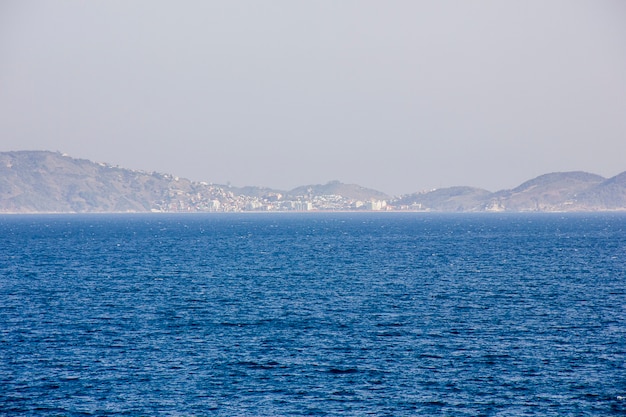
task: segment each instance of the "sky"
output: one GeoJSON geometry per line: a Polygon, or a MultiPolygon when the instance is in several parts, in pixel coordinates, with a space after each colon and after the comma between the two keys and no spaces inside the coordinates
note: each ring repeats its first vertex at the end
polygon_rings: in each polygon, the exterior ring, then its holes
{"type": "Polygon", "coordinates": [[[550,172],[582,170],[610,177],[626,170],[626,0],[455,0],[419,1],[322,0],[308,1],[280,0],[195,1],[128,0],[3,0],[0,4],[0,151],[49,150],[132,169],[167,173],[197,181],[238,186],[255,185],[287,190],[306,184],[323,184],[332,180],[354,183],[395,195],[457,185],[477,186],[491,191],[512,188],[533,177],[550,172]]]}

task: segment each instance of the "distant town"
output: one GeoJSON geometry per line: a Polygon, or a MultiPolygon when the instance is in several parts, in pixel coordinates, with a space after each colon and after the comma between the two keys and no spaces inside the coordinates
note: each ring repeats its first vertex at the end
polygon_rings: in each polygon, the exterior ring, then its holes
{"type": "MultiPolygon", "coordinates": [[[[336,194],[315,194],[313,188],[309,188],[308,193],[301,195],[290,196],[274,191],[269,191],[260,196],[247,195],[237,191],[232,191],[227,187],[210,185],[206,183],[200,183],[204,188],[203,192],[198,192],[190,197],[184,189],[172,189],[167,199],[155,202],[155,206],[149,211],[156,212],[233,212],[256,211],[276,211],[280,212],[289,211],[303,212],[310,211],[376,211],[401,209],[406,210],[420,208],[419,205],[405,206],[390,206],[387,201],[374,198],[359,199],[351,198],[336,194]]],[[[181,180],[173,177],[174,184],[181,180]]]]}

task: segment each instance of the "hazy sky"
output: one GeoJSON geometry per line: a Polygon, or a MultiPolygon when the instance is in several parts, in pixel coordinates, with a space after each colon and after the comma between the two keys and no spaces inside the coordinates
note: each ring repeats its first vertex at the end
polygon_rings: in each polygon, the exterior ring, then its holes
{"type": "Polygon", "coordinates": [[[470,185],[495,190],[515,187],[523,181],[547,172],[583,170],[609,177],[626,170],[626,0],[369,1],[365,0],[265,1],[175,1],[137,0],[43,1],[3,0],[0,4],[0,150],[57,150],[73,156],[135,169],[164,172],[200,181],[286,188],[338,179],[395,194],[454,185],[470,185]]]}

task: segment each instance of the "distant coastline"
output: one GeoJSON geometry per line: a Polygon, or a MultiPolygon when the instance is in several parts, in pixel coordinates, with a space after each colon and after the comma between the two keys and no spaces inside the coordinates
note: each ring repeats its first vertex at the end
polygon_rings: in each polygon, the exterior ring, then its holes
{"type": "Polygon", "coordinates": [[[71,157],[57,152],[41,151],[17,151],[13,152],[0,152],[0,214],[112,213],[182,213],[311,212],[529,212],[585,212],[626,211],[626,171],[610,178],[580,171],[548,173],[525,182],[514,189],[492,192],[479,188],[464,186],[450,187],[392,197],[383,192],[337,181],[321,184],[306,185],[287,191],[254,186],[237,187],[192,181],[169,174],[133,170],[71,157]]]}

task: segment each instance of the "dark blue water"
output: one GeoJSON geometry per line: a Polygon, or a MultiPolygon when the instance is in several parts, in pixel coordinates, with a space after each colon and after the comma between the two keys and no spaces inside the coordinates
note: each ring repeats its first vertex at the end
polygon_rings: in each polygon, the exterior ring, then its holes
{"type": "Polygon", "coordinates": [[[343,214],[297,215],[228,215],[0,216],[0,416],[162,415],[167,416],[385,415],[466,416],[595,416],[626,415],[626,215],[499,215],[343,214]]]}

